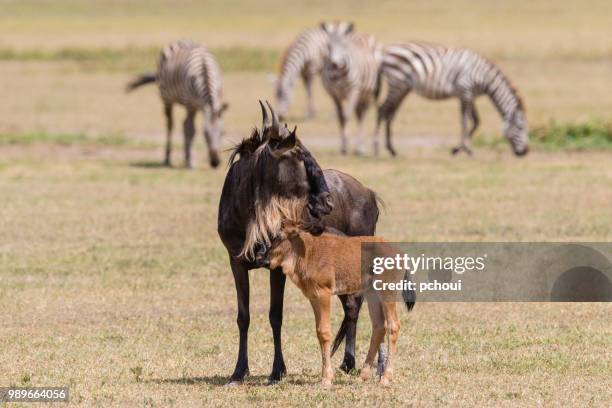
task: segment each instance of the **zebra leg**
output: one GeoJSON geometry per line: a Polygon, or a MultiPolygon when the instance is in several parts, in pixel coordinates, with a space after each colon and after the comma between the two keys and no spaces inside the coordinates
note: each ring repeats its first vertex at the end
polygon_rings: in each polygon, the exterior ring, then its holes
{"type": "Polygon", "coordinates": [[[304,84],[306,92],[307,100],[307,110],[306,119],[313,119],[316,113],[314,105],[312,89],[312,83],[314,78],[314,74],[308,69],[304,69],[301,74],[304,84]]]}
{"type": "Polygon", "coordinates": [[[363,127],[363,119],[369,107],[370,101],[368,100],[360,100],[356,107],[356,116],[358,124],[357,139],[354,152],[357,155],[361,155],[365,154],[364,140],[363,127]]]}
{"type": "Polygon", "coordinates": [[[186,117],[183,124],[184,142],[185,166],[190,169],[192,168],[191,153],[192,143],[194,138],[195,132],[194,119],[196,111],[189,109],[186,117]]]}
{"type": "Polygon", "coordinates": [[[461,99],[461,122],[462,130],[461,141],[459,145],[452,149],[451,153],[454,155],[458,154],[462,150],[471,156],[472,152],[469,146],[470,139],[477,126],[477,123],[473,123],[471,128],[468,129],[470,121],[474,121],[474,115],[477,119],[477,116],[474,105],[472,100],[467,99],[461,99]]]}
{"type": "Polygon", "coordinates": [[[171,156],[172,144],[171,137],[172,139],[173,121],[173,113],[172,104],[164,104],[164,112],[166,120],[166,140],[165,155],[164,166],[171,166],[171,156]]]}
{"type": "Polygon", "coordinates": [[[340,151],[343,156],[347,153],[347,118],[346,111],[343,106],[342,102],[338,99],[333,98],[335,104],[341,132],[341,147],[340,151]]]}
{"type": "Polygon", "coordinates": [[[396,156],[396,151],[393,146],[392,141],[392,136],[391,125],[397,111],[403,100],[410,92],[411,88],[400,88],[391,87],[385,100],[378,110],[377,117],[377,121],[374,139],[375,151],[378,151],[378,139],[380,130],[380,126],[383,120],[385,121],[385,127],[386,147],[392,156],[396,156]]]}

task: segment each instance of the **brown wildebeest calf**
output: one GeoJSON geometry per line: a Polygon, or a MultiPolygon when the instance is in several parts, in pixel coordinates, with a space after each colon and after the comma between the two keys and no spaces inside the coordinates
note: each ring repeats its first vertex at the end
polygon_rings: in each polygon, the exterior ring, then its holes
{"type": "MultiPolygon", "coordinates": [[[[333,374],[331,365],[330,344],[331,334],[330,311],[332,295],[361,293],[371,281],[372,275],[367,275],[365,283],[361,271],[361,243],[380,243],[376,250],[376,255],[393,257],[395,253],[383,238],[371,236],[343,236],[326,232],[316,236],[302,229],[294,221],[284,220],[281,232],[275,241],[269,254],[270,268],[282,267],[283,271],[310,301],[315,315],[316,328],[322,356],[322,385],[326,387],[331,385],[333,374]]],[[[381,384],[388,384],[393,377],[394,362],[400,325],[396,310],[397,297],[386,292],[378,296],[368,296],[368,306],[372,327],[372,334],[368,353],[361,372],[361,378],[366,381],[370,376],[378,349],[384,339],[386,330],[389,337],[388,363],[381,379],[381,384]]],[[[393,270],[378,276],[384,282],[399,282],[404,276],[404,271],[393,270]]],[[[402,294],[410,311],[414,304],[414,294],[402,294]]]]}

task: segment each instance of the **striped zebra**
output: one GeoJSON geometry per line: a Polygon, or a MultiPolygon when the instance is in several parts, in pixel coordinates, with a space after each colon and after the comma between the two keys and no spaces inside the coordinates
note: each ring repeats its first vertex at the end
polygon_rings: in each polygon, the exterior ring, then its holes
{"type": "Polygon", "coordinates": [[[398,108],[405,97],[413,90],[423,97],[436,100],[457,97],[460,102],[462,131],[460,144],[451,150],[454,155],[462,151],[471,154],[469,143],[473,134],[479,125],[479,118],[474,101],[481,94],[488,95],[504,121],[503,131],[516,155],[521,156],[528,153],[528,137],[525,111],[522,100],[509,80],[496,65],[471,50],[460,48],[449,48],[417,42],[411,42],[402,44],[388,46],[384,51],[382,73],[388,84],[388,93],[385,100],[379,108],[373,148],[378,151],[378,139],[382,120],[386,121],[386,147],[392,155],[396,154],[391,142],[391,124],[398,108]]]}
{"type": "Polygon", "coordinates": [[[294,83],[299,76],[302,80],[306,89],[307,101],[307,118],[313,118],[315,115],[315,111],[312,92],[312,85],[315,78],[320,73],[323,63],[323,58],[328,48],[328,37],[324,30],[318,27],[305,30],[288,46],[283,55],[280,64],[279,74],[276,86],[277,112],[281,120],[287,116],[289,107],[293,94],[293,89],[294,83]]]}
{"type": "Polygon", "coordinates": [[[325,56],[322,71],[322,79],[324,87],[334,101],[341,130],[341,153],[346,155],[348,147],[349,123],[354,113],[359,126],[355,154],[363,154],[363,131],[362,127],[363,119],[371,103],[376,100],[380,87],[380,68],[382,57],[382,49],[379,43],[370,35],[358,34],[353,33],[353,23],[322,23],[321,27],[327,34],[329,38],[328,52],[325,56]]]}
{"type": "Polygon", "coordinates": [[[220,69],[216,61],[206,48],[190,40],[180,40],[171,43],[162,49],[158,62],[157,72],[153,74],[144,74],[139,76],[127,85],[127,92],[148,83],[157,82],[163,103],[166,120],[166,132],[165,165],[170,166],[171,160],[173,121],[173,104],[183,105],[187,111],[187,115],[183,123],[185,164],[187,168],[192,168],[191,155],[191,148],[195,132],[194,119],[197,112],[201,110],[204,116],[204,135],[208,148],[210,165],[216,168],[219,164],[219,146],[223,129],[222,114],[228,106],[222,100],[222,81],[220,69]]]}

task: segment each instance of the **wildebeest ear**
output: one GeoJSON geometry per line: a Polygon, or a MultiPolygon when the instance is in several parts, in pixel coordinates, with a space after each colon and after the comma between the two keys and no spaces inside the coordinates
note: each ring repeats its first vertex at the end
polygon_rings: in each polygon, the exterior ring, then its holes
{"type": "Polygon", "coordinates": [[[297,140],[296,131],[296,127],[289,135],[283,139],[272,149],[272,153],[275,157],[279,157],[286,152],[292,149],[296,146],[297,140]]]}

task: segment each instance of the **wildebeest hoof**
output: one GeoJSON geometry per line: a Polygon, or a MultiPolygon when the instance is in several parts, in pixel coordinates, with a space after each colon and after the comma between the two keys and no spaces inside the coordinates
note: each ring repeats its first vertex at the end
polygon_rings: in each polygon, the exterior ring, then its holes
{"type": "Polygon", "coordinates": [[[277,376],[273,376],[271,374],[268,378],[268,383],[267,381],[266,386],[273,386],[279,383],[282,379],[282,375],[277,376]]]}
{"type": "Polygon", "coordinates": [[[343,371],[348,374],[349,373],[355,368],[355,357],[349,354],[345,354],[344,358],[339,368],[343,371]]]}

